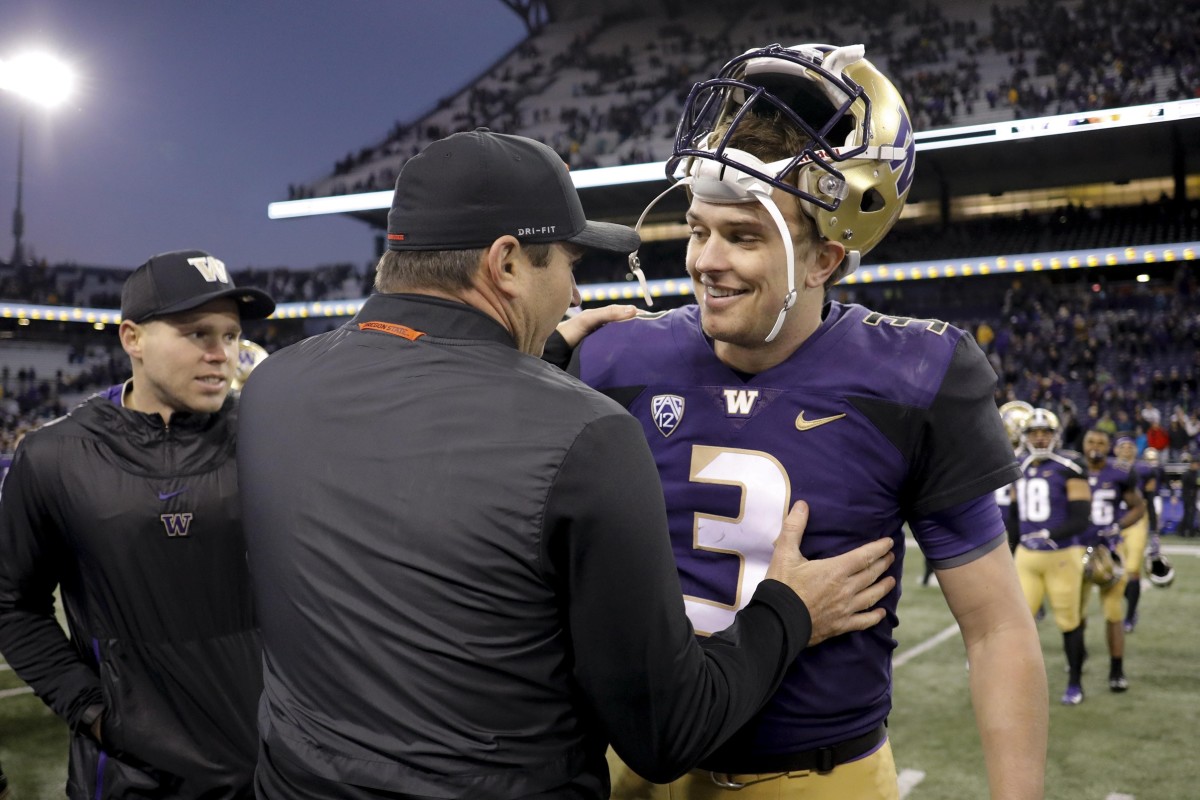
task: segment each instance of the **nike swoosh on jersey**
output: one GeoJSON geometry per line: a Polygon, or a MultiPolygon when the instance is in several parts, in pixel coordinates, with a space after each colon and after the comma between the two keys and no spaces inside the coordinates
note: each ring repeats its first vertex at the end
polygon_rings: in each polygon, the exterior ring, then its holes
{"type": "Polygon", "coordinates": [[[160,501],[165,501],[182,494],[187,491],[187,487],[173,492],[160,492],[156,495],[160,501]]]}
{"type": "Polygon", "coordinates": [[[806,431],[843,418],[847,415],[845,413],[813,420],[806,420],[802,410],[797,417],[795,424],[798,431],[806,431]]]}

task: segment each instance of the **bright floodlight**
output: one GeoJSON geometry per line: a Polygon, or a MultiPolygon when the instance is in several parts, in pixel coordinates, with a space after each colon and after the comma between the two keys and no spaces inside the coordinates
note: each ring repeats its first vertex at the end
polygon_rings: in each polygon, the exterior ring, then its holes
{"type": "Polygon", "coordinates": [[[74,87],[74,76],[71,70],[65,63],[46,53],[34,52],[20,55],[6,61],[0,60],[0,89],[10,91],[48,109],[59,105],[69,97],[74,87]]]}

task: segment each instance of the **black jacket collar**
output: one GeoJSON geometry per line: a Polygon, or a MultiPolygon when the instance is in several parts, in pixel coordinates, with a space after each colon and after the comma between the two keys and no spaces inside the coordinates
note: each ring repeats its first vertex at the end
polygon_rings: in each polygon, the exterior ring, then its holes
{"type": "Polygon", "coordinates": [[[500,323],[483,312],[464,303],[421,294],[374,294],[369,297],[348,326],[358,331],[364,323],[377,322],[404,326],[434,338],[453,340],[479,340],[493,342],[516,348],[514,338],[500,323]]]}

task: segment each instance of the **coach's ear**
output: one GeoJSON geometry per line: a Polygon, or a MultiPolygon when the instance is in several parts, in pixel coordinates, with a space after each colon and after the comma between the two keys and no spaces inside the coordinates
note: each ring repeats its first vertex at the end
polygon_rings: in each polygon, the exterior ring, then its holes
{"type": "Polygon", "coordinates": [[[485,253],[481,269],[489,283],[506,298],[511,299],[520,294],[521,266],[529,266],[529,260],[518,240],[509,234],[495,240],[485,253]]]}

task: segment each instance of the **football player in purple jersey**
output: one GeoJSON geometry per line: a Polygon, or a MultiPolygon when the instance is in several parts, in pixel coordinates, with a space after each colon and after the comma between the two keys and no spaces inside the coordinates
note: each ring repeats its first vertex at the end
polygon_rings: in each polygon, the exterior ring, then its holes
{"type": "Polygon", "coordinates": [[[1136,626],[1140,596],[1142,567],[1150,531],[1154,521],[1153,497],[1157,492],[1157,468],[1137,459],[1137,449],[1134,440],[1127,436],[1119,436],[1114,444],[1113,453],[1118,462],[1129,466],[1137,482],[1137,488],[1145,513],[1135,522],[1122,532],[1121,552],[1127,580],[1125,591],[1126,605],[1123,624],[1125,633],[1132,633],[1136,626]]]}
{"type": "MultiPolygon", "coordinates": [[[[998,409],[1012,448],[1015,461],[1019,464],[1023,459],[1024,455],[1021,444],[1022,429],[1025,422],[1035,409],[1029,402],[1014,400],[1003,404],[998,409]]],[[[995,490],[996,501],[1004,518],[1008,521],[1011,510],[1012,485],[1007,485],[995,490]]],[[[1016,526],[1009,527],[1009,543],[1010,551],[1015,551],[1019,538],[1016,526]]]]}
{"type": "Polygon", "coordinates": [[[1124,538],[1127,532],[1141,525],[1144,531],[1145,503],[1140,492],[1136,475],[1132,472],[1132,462],[1108,458],[1111,437],[1104,430],[1092,429],[1085,434],[1083,443],[1088,482],[1091,493],[1091,524],[1084,542],[1094,553],[1089,560],[1101,561],[1099,548],[1106,548],[1113,556],[1105,561],[1117,565],[1083,584],[1082,608],[1085,618],[1092,585],[1100,585],[1101,604],[1106,624],[1106,641],[1110,656],[1109,687],[1113,692],[1125,692],[1129,685],[1123,669],[1125,642],[1123,597],[1129,573],[1124,538]]]}
{"type": "Polygon", "coordinates": [[[1069,455],[1058,451],[1061,429],[1058,417],[1047,409],[1039,408],[1026,421],[1023,433],[1023,444],[1028,454],[1022,464],[1014,499],[1019,521],[1020,540],[1015,555],[1015,563],[1030,613],[1036,615],[1044,599],[1048,600],[1056,623],[1062,633],[1068,668],[1068,686],[1062,697],[1063,705],[1076,705],[1082,702],[1081,674],[1084,657],[1084,635],[1079,598],[1083,577],[1084,537],[1090,521],[1091,497],[1086,468],[1077,454],[1069,455]]]}
{"type": "MultiPolygon", "coordinates": [[[[900,575],[906,521],[936,574],[967,645],[971,689],[993,798],[1041,798],[1047,733],[1046,678],[1035,627],[1023,601],[993,491],[1016,480],[1017,468],[993,399],[996,375],[969,334],[943,322],[893,316],[827,300],[825,290],[850,272],[896,222],[913,176],[914,144],[909,116],[895,87],[866,59],[861,46],[775,45],[746,52],[690,91],[667,174],[681,168],[689,192],[687,268],[697,304],[602,326],[575,348],[571,370],[621,402],[642,425],[661,475],[685,606],[699,636],[722,629],[761,580],[778,520],[795,498],[808,500],[812,511],[802,548],[810,556],[839,553],[882,534],[896,538],[895,575],[900,575]]],[[[694,770],[669,786],[652,787],[614,763],[614,797],[712,797],[897,798],[900,790],[885,726],[890,706],[898,587],[881,601],[887,620],[868,632],[836,637],[802,654],[767,707],[694,770]]],[[[569,347],[594,325],[622,318],[625,312],[597,310],[567,321],[559,331],[569,347]]]]}

